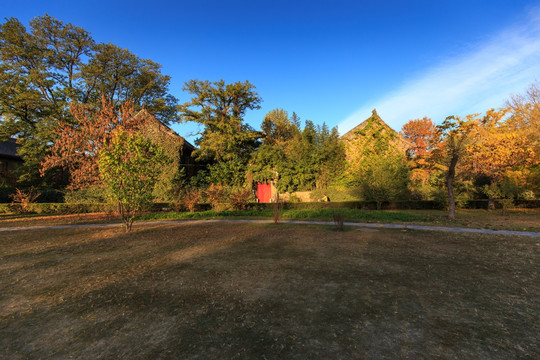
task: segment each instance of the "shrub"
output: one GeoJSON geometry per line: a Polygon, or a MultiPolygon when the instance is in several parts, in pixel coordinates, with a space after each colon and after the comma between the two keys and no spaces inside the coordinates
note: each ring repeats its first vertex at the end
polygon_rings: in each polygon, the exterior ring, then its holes
{"type": "Polygon", "coordinates": [[[254,201],[253,191],[249,189],[245,188],[240,188],[231,191],[229,197],[229,205],[235,210],[245,210],[248,206],[250,202],[254,201]]]}
{"type": "Polygon", "coordinates": [[[214,211],[219,212],[227,209],[226,205],[228,198],[228,193],[227,189],[220,184],[212,184],[205,190],[205,194],[208,202],[211,206],[214,211]]]}
{"type": "Polygon", "coordinates": [[[105,188],[96,186],[66,192],[63,200],[67,203],[103,203],[107,202],[107,192],[105,188]]]}
{"type": "Polygon", "coordinates": [[[293,193],[289,196],[288,201],[290,203],[300,203],[301,201],[301,200],[298,196],[293,193]]]}
{"type": "Polygon", "coordinates": [[[13,211],[11,207],[10,208],[10,204],[0,203],[0,214],[8,214],[12,212],[13,211]]]}
{"type": "Polygon", "coordinates": [[[198,203],[201,197],[202,193],[203,192],[199,189],[190,188],[180,191],[178,196],[175,200],[174,205],[175,211],[187,210],[191,212],[196,211],[198,203]]]}
{"type": "Polygon", "coordinates": [[[14,202],[10,203],[13,210],[19,213],[24,214],[29,213],[34,211],[32,206],[35,201],[38,197],[40,193],[36,193],[33,187],[26,192],[21,191],[20,189],[16,189],[16,192],[10,196],[14,202]]]}

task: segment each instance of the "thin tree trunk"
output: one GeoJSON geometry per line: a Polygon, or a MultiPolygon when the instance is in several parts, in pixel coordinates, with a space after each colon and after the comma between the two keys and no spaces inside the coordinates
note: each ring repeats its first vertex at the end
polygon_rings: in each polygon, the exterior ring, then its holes
{"type": "Polygon", "coordinates": [[[455,198],[453,188],[453,183],[455,176],[455,168],[457,164],[459,157],[457,154],[454,154],[451,159],[449,168],[448,169],[448,173],[446,178],[447,182],[448,198],[449,200],[448,205],[449,211],[448,215],[449,219],[455,219],[455,198]]]}

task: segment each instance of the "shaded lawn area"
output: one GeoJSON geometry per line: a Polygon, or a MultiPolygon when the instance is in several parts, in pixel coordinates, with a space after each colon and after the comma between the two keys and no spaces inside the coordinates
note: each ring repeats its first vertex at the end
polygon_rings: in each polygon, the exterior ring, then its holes
{"type": "Polygon", "coordinates": [[[537,238],[390,230],[374,232],[351,230],[339,233],[329,226],[226,224],[183,224],[177,225],[136,227],[129,235],[118,229],[81,229],[13,232],[0,234],[0,358],[147,358],[352,359],[438,358],[477,359],[537,358],[540,351],[540,280],[538,271],[539,247],[537,238]]]}

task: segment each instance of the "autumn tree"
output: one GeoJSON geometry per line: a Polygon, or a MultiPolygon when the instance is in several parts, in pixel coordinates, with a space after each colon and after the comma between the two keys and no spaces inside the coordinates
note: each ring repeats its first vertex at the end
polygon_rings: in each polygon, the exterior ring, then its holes
{"type": "Polygon", "coordinates": [[[59,121],[55,131],[58,139],[51,148],[50,152],[43,161],[41,171],[43,175],[49,169],[57,167],[66,169],[70,174],[70,181],[69,188],[76,189],[93,186],[101,184],[99,170],[97,165],[100,151],[110,142],[116,129],[122,129],[126,131],[135,131],[142,126],[133,115],[133,106],[131,102],[124,103],[118,111],[103,97],[99,107],[77,103],[73,103],[70,108],[75,122],[59,121]]]}
{"type": "Polygon", "coordinates": [[[261,134],[242,121],[246,111],[260,108],[261,99],[252,84],[247,81],[227,84],[222,80],[215,82],[192,80],[185,83],[184,90],[193,95],[192,100],[180,106],[180,113],[183,121],[193,121],[203,126],[196,143],[199,147],[194,154],[200,160],[214,162],[209,168],[211,181],[221,180],[227,185],[240,185],[243,181],[248,161],[252,152],[258,147],[261,134]]]}
{"type": "Polygon", "coordinates": [[[507,103],[510,112],[510,116],[507,121],[508,125],[516,135],[522,138],[526,138],[534,154],[532,164],[528,167],[529,172],[528,179],[529,186],[533,187],[537,194],[540,194],[540,102],[540,81],[534,81],[523,94],[513,95],[507,103]]]}
{"type": "Polygon", "coordinates": [[[463,119],[457,116],[448,116],[443,123],[437,126],[438,139],[438,148],[433,151],[433,159],[443,165],[446,170],[446,185],[448,197],[448,205],[449,211],[448,216],[451,220],[455,218],[455,209],[456,205],[454,190],[454,182],[456,175],[456,169],[458,164],[466,154],[467,147],[471,139],[471,131],[477,123],[477,114],[472,115],[468,115],[463,119]]]}
{"type": "Polygon", "coordinates": [[[400,133],[403,138],[409,141],[406,152],[411,168],[410,176],[412,192],[416,196],[426,199],[430,198],[433,191],[431,183],[434,170],[429,158],[432,149],[436,147],[437,136],[435,124],[429,118],[425,117],[424,118],[411,120],[404,124],[400,133]]]}
{"type": "Polygon", "coordinates": [[[436,129],[435,125],[430,118],[425,117],[421,119],[410,120],[402,126],[401,132],[402,136],[410,142],[407,152],[408,156],[414,158],[418,161],[428,156],[430,151],[431,150],[436,139],[436,129]]]}
{"type": "Polygon", "coordinates": [[[40,182],[39,173],[40,164],[58,138],[57,130],[60,123],[76,124],[77,120],[72,115],[69,104],[76,102],[96,107],[100,105],[102,95],[115,106],[119,107],[128,99],[132,99],[136,111],[145,105],[162,121],[176,120],[176,99],[168,93],[169,77],[161,74],[159,64],[139,58],[127,50],[108,44],[96,44],[88,32],[81,28],[58,20],[48,15],[33,18],[28,29],[16,18],[7,19],[0,26],[0,139],[15,138],[20,145],[19,152],[25,162],[18,170],[20,183],[29,184],[40,182]]]}
{"type": "Polygon", "coordinates": [[[152,201],[152,191],[160,173],[159,168],[168,161],[161,148],[139,134],[131,134],[117,128],[113,133],[112,138],[100,152],[98,162],[100,175],[112,198],[118,205],[118,209],[124,223],[126,231],[130,231],[136,214],[152,201]]]}
{"type": "Polygon", "coordinates": [[[518,171],[525,177],[529,168],[537,164],[534,144],[530,136],[525,136],[522,131],[515,128],[514,120],[507,118],[508,108],[498,110],[492,109],[487,111],[485,115],[471,131],[471,140],[467,148],[469,171],[476,177],[481,176],[489,180],[488,194],[490,201],[490,208],[494,208],[493,193],[500,197],[515,196],[514,189],[506,194],[502,190],[512,188],[508,185],[510,176],[515,178],[518,171]]]}

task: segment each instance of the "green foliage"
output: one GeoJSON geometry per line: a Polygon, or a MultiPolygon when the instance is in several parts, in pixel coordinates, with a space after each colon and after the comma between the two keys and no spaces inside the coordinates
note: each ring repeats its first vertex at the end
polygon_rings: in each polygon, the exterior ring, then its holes
{"type": "Polygon", "coordinates": [[[219,183],[231,187],[236,187],[243,186],[246,181],[246,175],[247,167],[246,160],[241,158],[240,156],[232,156],[228,161],[215,163],[208,166],[208,174],[206,178],[206,181],[211,184],[219,183]]]}
{"type": "Polygon", "coordinates": [[[183,121],[190,121],[197,122],[205,127],[196,143],[200,146],[195,155],[200,159],[222,162],[235,158],[247,159],[252,151],[257,147],[260,134],[252,129],[249,125],[243,123],[243,117],[247,110],[260,108],[261,99],[255,91],[255,87],[247,81],[227,84],[222,80],[215,82],[192,80],[185,83],[184,90],[195,96],[190,101],[180,106],[180,110],[183,121]]]}
{"type": "Polygon", "coordinates": [[[215,82],[192,80],[185,83],[184,90],[193,95],[192,100],[179,107],[182,121],[191,121],[203,125],[204,129],[196,143],[199,147],[193,154],[200,160],[213,163],[208,169],[205,179],[201,177],[195,181],[203,180],[207,183],[220,183],[230,186],[240,186],[244,183],[247,166],[251,154],[259,145],[260,134],[242,121],[247,110],[260,108],[261,99],[258,95],[253,85],[247,81],[227,84],[222,80],[215,82]]]}
{"type": "Polygon", "coordinates": [[[397,155],[384,157],[373,158],[369,163],[365,162],[360,179],[361,192],[365,200],[377,202],[377,208],[380,209],[382,201],[392,201],[404,198],[407,194],[407,185],[409,180],[408,175],[409,169],[402,156],[397,155]]]}
{"type": "Polygon", "coordinates": [[[48,15],[33,18],[27,30],[17,18],[10,18],[0,25],[0,119],[0,140],[16,137],[21,146],[18,151],[25,161],[17,170],[18,185],[27,187],[32,185],[49,186],[64,186],[68,177],[59,170],[51,169],[42,179],[39,175],[39,168],[50,147],[57,139],[56,130],[59,121],[76,123],[69,111],[69,104],[73,102],[98,105],[102,94],[116,106],[128,99],[134,100],[135,111],[145,106],[161,120],[166,122],[176,119],[176,99],[168,93],[170,77],[160,74],[160,65],[149,60],[139,58],[127,50],[111,44],[96,44],[87,31],[71,24],[66,24],[48,15]]]}
{"type": "Polygon", "coordinates": [[[152,192],[159,175],[159,169],[167,160],[161,148],[155,145],[140,135],[129,134],[119,130],[113,138],[111,146],[101,151],[99,162],[100,175],[109,191],[110,196],[118,205],[119,210],[126,227],[126,231],[130,231],[135,214],[151,203],[152,199],[152,192]]]}
{"type": "Polygon", "coordinates": [[[390,131],[380,124],[378,117],[372,116],[366,120],[365,126],[356,132],[358,136],[359,134],[362,138],[369,139],[369,146],[364,146],[362,149],[363,155],[368,157],[382,154],[386,154],[393,151],[392,141],[398,137],[395,132],[390,131]]]}
{"type": "Polygon", "coordinates": [[[224,186],[220,184],[211,184],[205,191],[206,198],[208,202],[212,207],[213,210],[219,212],[225,210],[227,207],[228,197],[229,193],[228,189],[224,186]]]}
{"type": "Polygon", "coordinates": [[[65,193],[64,200],[66,203],[77,204],[100,203],[105,203],[109,196],[107,192],[107,188],[96,186],[94,187],[89,187],[81,189],[68,191],[65,193]]]}
{"type": "Polygon", "coordinates": [[[322,199],[325,195],[330,202],[337,202],[358,201],[362,200],[363,196],[361,190],[357,187],[349,187],[347,186],[343,187],[330,187],[326,189],[317,189],[313,190],[310,196],[314,200],[322,199]]]}
{"type": "Polygon", "coordinates": [[[499,183],[492,182],[491,184],[483,186],[482,191],[487,195],[489,199],[497,199],[500,204],[502,204],[503,212],[506,212],[507,209],[514,205],[514,200],[516,199],[523,193],[524,189],[517,184],[510,178],[503,178],[499,183]]]}
{"type": "Polygon", "coordinates": [[[258,182],[270,182],[274,183],[279,192],[289,192],[309,190],[316,188],[325,188],[341,176],[345,165],[345,153],[336,128],[329,130],[326,125],[316,126],[310,121],[306,121],[304,129],[300,131],[299,124],[299,118],[293,113],[293,119],[289,119],[287,113],[279,108],[268,113],[263,122],[263,144],[252,156],[250,170],[254,180],[258,182]]]}
{"type": "Polygon", "coordinates": [[[361,173],[368,167],[373,160],[382,157],[391,157],[404,154],[405,152],[403,141],[394,130],[389,127],[379,116],[374,109],[372,116],[346,134],[342,138],[346,148],[347,162],[347,171],[342,181],[351,187],[358,186],[361,173]]]}
{"type": "Polygon", "coordinates": [[[255,201],[255,197],[253,192],[251,189],[243,188],[236,188],[231,190],[229,193],[229,205],[235,210],[245,210],[249,205],[251,203],[255,201]]]}

